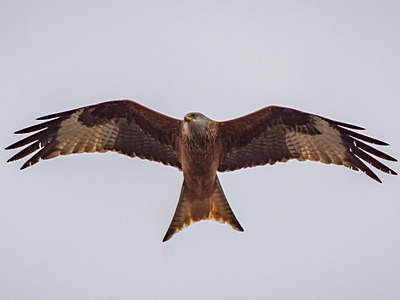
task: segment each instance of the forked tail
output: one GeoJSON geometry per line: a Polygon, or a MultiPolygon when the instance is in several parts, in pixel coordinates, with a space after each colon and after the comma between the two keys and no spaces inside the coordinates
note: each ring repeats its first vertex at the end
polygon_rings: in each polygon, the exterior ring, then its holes
{"type": "Polygon", "coordinates": [[[216,179],[214,190],[211,194],[206,196],[205,199],[198,199],[190,195],[190,190],[185,185],[185,181],[183,183],[178,204],[174,216],[167,232],[162,242],[168,241],[177,232],[195,222],[203,220],[212,219],[222,223],[227,223],[235,229],[239,231],[244,231],[234,214],[228,203],[217,176],[216,179]]]}

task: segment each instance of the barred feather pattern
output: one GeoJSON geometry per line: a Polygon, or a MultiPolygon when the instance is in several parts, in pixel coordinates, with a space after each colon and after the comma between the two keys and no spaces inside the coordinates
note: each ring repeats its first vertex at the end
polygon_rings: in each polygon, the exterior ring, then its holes
{"type": "Polygon", "coordinates": [[[123,100],[107,102],[39,118],[39,120],[49,120],[42,123],[17,131],[17,134],[33,133],[33,134],[11,145],[5,149],[13,149],[26,146],[7,161],[14,161],[20,159],[30,154],[35,153],[20,169],[34,165],[41,159],[48,159],[63,155],[67,155],[75,153],[85,153],[114,151],[132,157],[137,157],[154,161],[180,168],[181,166],[177,152],[175,142],[179,133],[181,121],[173,119],[150,110],[132,101],[123,100]],[[142,127],[140,123],[143,113],[160,121],[164,119],[169,125],[169,131],[163,132],[157,128],[149,128],[149,123],[142,127]],[[168,138],[161,135],[171,133],[168,138]]]}
{"type": "Polygon", "coordinates": [[[396,159],[365,143],[370,143],[385,146],[389,144],[361,134],[351,130],[363,130],[361,127],[336,121],[288,108],[271,106],[241,118],[223,123],[223,129],[224,139],[231,142],[225,145],[226,151],[221,161],[219,168],[221,172],[234,170],[279,162],[286,162],[292,159],[296,159],[300,161],[315,161],[327,164],[343,165],[356,171],[360,170],[375,180],[382,182],[378,177],[363,161],[386,173],[396,175],[396,172],[374,158],[370,154],[389,161],[397,161],[396,159]],[[239,126],[247,129],[246,141],[240,135],[239,126]]]}

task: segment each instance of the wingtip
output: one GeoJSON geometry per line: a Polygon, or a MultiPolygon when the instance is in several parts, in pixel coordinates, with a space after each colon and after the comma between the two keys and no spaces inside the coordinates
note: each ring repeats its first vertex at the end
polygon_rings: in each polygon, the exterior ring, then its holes
{"type": "Polygon", "coordinates": [[[346,124],[350,126],[347,126],[347,127],[352,129],[355,130],[367,130],[365,128],[357,125],[352,125],[346,124]]]}
{"type": "Polygon", "coordinates": [[[355,130],[365,130],[365,128],[357,125],[346,123],[342,122],[329,119],[325,118],[324,119],[334,123],[337,125],[347,128],[355,130]]]}
{"type": "Polygon", "coordinates": [[[162,242],[166,242],[171,239],[174,234],[175,233],[172,233],[168,231],[165,235],[162,241],[162,242]]]}
{"type": "Polygon", "coordinates": [[[41,116],[36,118],[36,120],[41,121],[55,118],[60,114],[58,113],[54,113],[52,114],[41,116]]]}
{"type": "Polygon", "coordinates": [[[363,172],[370,177],[378,182],[382,184],[382,182],[380,178],[370,169],[367,167],[366,166],[367,170],[362,170],[362,172],[363,172]]]}
{"type": "Polygon", "coordinates": [[[6,147],[5,150],[13,150],[20,147],[19,145],[18,147],[18,143],[20,142],[15,142],[17,143],[14,143],[6,147]]]}
{"type": "Polygon", "coordinates": [[[15,144],[10,145],[5,148],[5,150],[12,150],[17,148],[19,148],[14,145],[17,143],[13,143],[15,144]]]}
{"type": "Polygon", "coordinates": [[[28,161],[24,163],[20,168],[20,170],[23,170],[31,166],[32,165],[30,161],[28,161]]]}
{"type": "Polygon", "coordinates": [[[16,131],[15,130],[14,134],[21,134],[25,133],[24,130],[25,129],[21,129],[16,131]]]}

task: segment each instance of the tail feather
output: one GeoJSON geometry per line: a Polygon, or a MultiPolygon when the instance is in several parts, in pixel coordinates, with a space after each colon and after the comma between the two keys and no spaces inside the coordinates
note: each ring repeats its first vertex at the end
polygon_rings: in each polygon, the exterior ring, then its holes
{"type": "Polygon", "coordinates": [[[227,223],[235,229],[239,231],[244,231],[231,209],[217,177],[216,179],[214,191],[204,199],[194,199],[189,196],[190,192],[185,185],[185,182],[183,183],[179,200],[174,216],[165,236],[163,242],[169,240],[176,233],[193,223],[203,220],[212,219],[222,223],[227,223]]]}

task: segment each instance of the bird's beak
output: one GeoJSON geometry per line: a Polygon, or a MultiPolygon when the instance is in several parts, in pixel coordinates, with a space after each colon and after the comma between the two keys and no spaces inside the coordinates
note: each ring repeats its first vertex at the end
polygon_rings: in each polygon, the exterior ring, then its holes
{"type": "Polygon", "coordinates": [[[188,122],[192,120],[193,120],[193,118],[190,114],[186,114],[184,118],[184,120],[188,122]]]}

